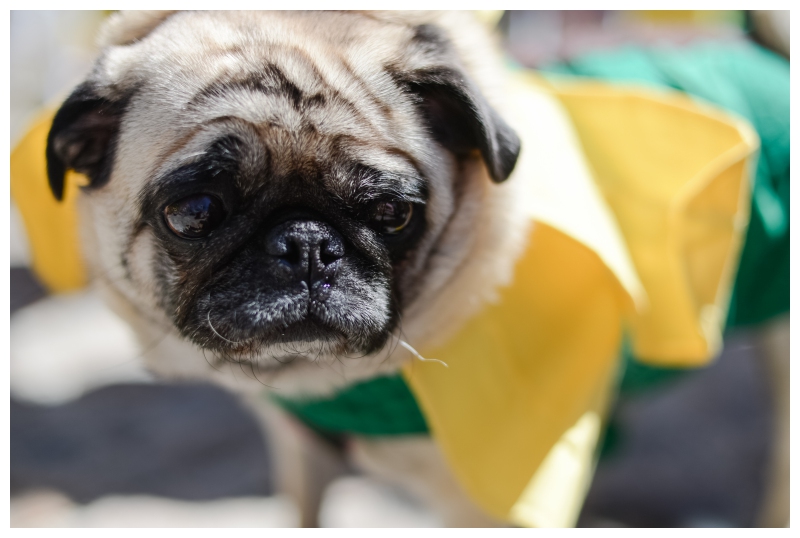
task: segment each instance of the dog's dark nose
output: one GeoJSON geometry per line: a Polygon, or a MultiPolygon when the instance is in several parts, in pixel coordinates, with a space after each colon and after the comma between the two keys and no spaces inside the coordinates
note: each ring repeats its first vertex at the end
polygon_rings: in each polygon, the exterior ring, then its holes
{"type": "Polygon", "coordinates": [[[290,270],[295,279],[305,281],[311,286],[319,281],[329,282],[333,276],[337,263],[345,254],[344,241],[340,234],[331,226],[323,222],[312,220],[293,220],[277,225],[268,232],[266,239],[266,250],[269,255],[277,259],[290,270]]]}

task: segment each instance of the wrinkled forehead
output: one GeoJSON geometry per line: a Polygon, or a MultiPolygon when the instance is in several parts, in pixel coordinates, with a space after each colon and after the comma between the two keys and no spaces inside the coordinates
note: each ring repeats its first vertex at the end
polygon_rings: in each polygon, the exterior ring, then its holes
{"type": "Polygon", "coordinates": [[[342,157],[341,153],[366,165],[403,174],[418,172],[417,161],[426,149],[420,146],[422,127],[415,119],[414,101],[399,87],[388,66],[393,60],[392,39],[379,39],[385,50],[365,47],[363,20],[349,32],[312,31],[305,18],[287,19],[276,16],[252,21],[239,14],[217,21],[192,13],[189,18],[175,17],[143,42],[137,58],[118,58],[111,52],[105,64],[113,71],[113,63],[125,60],[136,65],[138,83],[121,131],[122,148],[127,139],[135,138],[140,155],[151,155],[153,174],[201,152],[215,140],[235,133],[254,143],[257,139],[270,152],[272,164],[278,173],[289,173],[289,168],[342,157]]]}
{"type": "MultiPolygon", "coordinates": [[[[190,111],[201,120],[233,112],[249,115],[243,119],[255,122],[275,121],[275,108],[311,112],[332,100],[343,110],[348,108],[378,118],[389,114],[390,108],[404,104],[390,68],[402,55],[403,43],[408,41],[409,29],[391,24],[377,33],[376,23],[370,19],[333,13],[323,17],[319,14],[255,13],[252,17],[239,13],[177,13],[139,43],[109,49],[103,61],[103,70],[112,86],[138,88],[190,111]],[[224,97],[219,102],[228,103],[228,108],[212,107],[216,97],[224,97]]],[[[325,124],[317,117],[317,125],[325,124]]],[[[283,123],[292,124],[288,117],[283,123]]]]}

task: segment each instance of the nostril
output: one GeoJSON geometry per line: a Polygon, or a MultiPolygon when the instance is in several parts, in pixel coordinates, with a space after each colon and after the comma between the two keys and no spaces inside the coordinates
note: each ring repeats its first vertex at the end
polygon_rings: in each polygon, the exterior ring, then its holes
{"type": "Polygon", "coordinates": [[[266,250],[269,255],[282,261],[289,265],[294,266],[300,263],[302,259],[302,245],[298,245],[296,238],[283,236],[271,236],[266,243],[266,250]]]}
{"type": "Polygon", "coordinates": [[[340,259],[344,256],[344,247],[341,241],[335,240],[331,240],[330,238],[322,241],[320,245],[320,261],[325,265],[329,265],[340,259]]]}
{"type": "Polygon", "coordinates": [[[298,265],[302,259],[301,250],[296,241],[290,241],[292,240],[286,242],[286,250],[279,257],[288,263],[293,266],[298,265]]]}

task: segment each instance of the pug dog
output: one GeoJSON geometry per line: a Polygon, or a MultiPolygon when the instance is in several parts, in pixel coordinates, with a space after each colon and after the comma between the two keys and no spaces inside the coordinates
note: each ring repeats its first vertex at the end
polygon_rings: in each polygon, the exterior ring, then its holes
{"type": "MultiPolygon", "coordinates": [[[[88,269],[114,309],[133,326],[147,351],[143,356],[152,372],[174,379],[214,379],[245,395],[261,409],[285,489],[299,501],[304,524],[314,524],[322,487],[337,466],[327,446],[265,403],[265,385],[286,395],[324,396],[352,382],[394,372],[418,355],[414,350],[445,340],[509,279],[526,237],[516,181],[508,181],[517,164],[522,143],[502,109],[503,74],[495,44],[482,24],[469,13],[407,12],[216,12],[121,12],[111,16],[101,33],[102,51],[89,77],[73,91],[55,116],[47,146],[47,174],[55,198],[63,196],[65,172],[73,169],[89,178],[78,199],[83,249],[88,269]]],[[[353,439],[350,452],[359,465],[424,497],[450,526],[494,524],[464,496],[429,437],[417,436],[390,440],[353,439]]]]}

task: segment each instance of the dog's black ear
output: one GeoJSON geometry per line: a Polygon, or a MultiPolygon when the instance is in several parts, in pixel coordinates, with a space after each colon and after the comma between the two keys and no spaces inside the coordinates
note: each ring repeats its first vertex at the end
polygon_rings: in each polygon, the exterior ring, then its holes
{"type": "Polygon", "coordinates": [[[480,151],[492,179],[499,183],[508,178],[515,166],[520,150],[520,140],[516,133],[497,113],[468,79],[457,70],[439,68],[415,72],[405,83],[418,98],[423,114],[434,137],[457,156],[464,156],[476,149],[480,151]]]}
{"type": "Polygon", "coordinates": [[[65,174],[70,168],[89,177],[91,187],[100,187],[108,181],[113,164],[115,144],[124,108],[124,102],[110,100],[96,95],[91,84],[87,82],[77,87],[64,103],[56,114],[48,136],[46,152],[48,180],[53,195],[59,201],[63,199],[65,174]]]}

